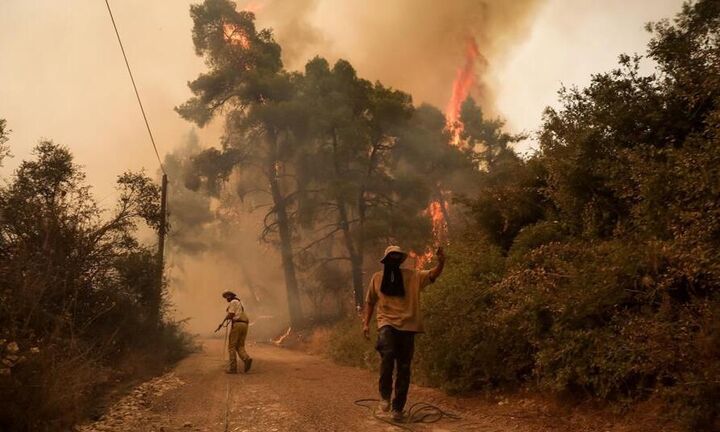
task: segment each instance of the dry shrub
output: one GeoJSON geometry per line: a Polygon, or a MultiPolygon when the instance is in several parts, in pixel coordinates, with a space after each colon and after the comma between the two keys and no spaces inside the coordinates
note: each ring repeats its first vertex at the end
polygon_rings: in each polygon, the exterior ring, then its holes
{"type": "Polygon", "coordinates": [[[719,344],[720,300],[717,290],[720,274],[702,252],[682,252],[683,245],[656,241],[642,242],[626,240],[554,242],[532,249],[521,257],[513,256],[507,270],[503,270],[501,255],[478,240],[454,245],[449,252],[453,262],[447,272],[428,292],[424,299],[427,335],[418,338],[417,367],[421,379],[451,391],[466,391],[485,388],[528,386],[578,398],[597,398],[623,404],[660,397],[671,403],[674,415],[685,420],[692,430],[712,430],[719,416],[717,371],[720,366],[719,344]]]}
{"type": "Polygon", "coordinates": [[[0,407],[0,429],[12,431],[38,430],[43,431],[67,430],[91,408],[112,378],[120,381],[146,376],[179,359],[192,349],[192,342],[178,323],[164,322],[164,285],[154,250],[138,242],[136,230],[141,222],[157,230],[159,223],[159,187],[143,174],[126,173],[118,178],[119,197],[116,208],[109,214],[102,214],[84,182],[84,174],[67,148],[44,140],[34,150],[35,159],[23,161],[12,177],[0,187],[0,365],[0,407]],[[123,370],[118,367],[134,362],[143,364],[123,370]]]}
{"type": "MultiPolygon", "coordinates": [[[[339,322],[331,329],[326,351],[329,357],[341,364],[366,368],[372,370],[378,370],[377,353],[372,342],[365,339],[362,334],[362,327],[360,319],[357,316],[353,315],[339,322]]],[[[375,330],[371,330],[371,340],[375,340],[375,330]]]]}
{"type": "Polygon", "coordinates": [[[35,354],[28,354],[26,360],[12,369],[12,374],[0,378],[0,386],[3,390],[0,394],[0,403],[3,407],[0,416],[0,429],[10,431],[31,430],[44,431],[67,430],[85,415],[97,385],[108,380],[108,370],[100,365],[97,357],[87,350],[67,349],[52,347],[35,354]]]}
{"type": "Polygon", "coordinates": [[[312,332],[307,341],[305,348],[306,351],[312,354],[318,355],[322,355],[326,353],[332,334],[332,328],[326,327],[317,327],[312,330],[312,332]]]}

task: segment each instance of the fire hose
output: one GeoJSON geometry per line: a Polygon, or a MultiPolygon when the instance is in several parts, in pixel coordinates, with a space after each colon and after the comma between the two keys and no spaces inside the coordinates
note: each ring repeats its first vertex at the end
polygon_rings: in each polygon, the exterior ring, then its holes
{"type": "MultiPolygon", "coordinates": [[[[230,381],[229,376],[226,380],[226,395],[225,402],[224,425],[224,432],[228,432],[229,426],[229,407],[230,385],[230,381]]],[[[220,328],[224,327],[225,329],[224,340],[223,338],[222,356],[221,358],[224,362],[227,347],[228,343],[228,338],[229,334],[228,325],[229,324],[227,320],[224,320],[215,332],[221,329],[220,328]]]]}
{"type": "Polygon", "coordinates": [[[399,422],[379,416],[376,409],[369,403],[377,405],[380,401],[377,399],[357,399],[354,404],[371,410],[374,418],[383,422],[404,430],[414,432],[414,429],[407,424],[422,424],[436,423],[444,418],[454,420],[461,420],[460,416],[443,410],[435,405],[423,402],[418,402],[411,405],[403,422],[399,422]]]}

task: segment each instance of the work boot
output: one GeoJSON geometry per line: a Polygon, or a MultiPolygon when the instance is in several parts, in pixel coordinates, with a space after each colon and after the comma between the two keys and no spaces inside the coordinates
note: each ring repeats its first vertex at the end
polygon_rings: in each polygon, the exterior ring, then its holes
{"type": "Polygon", "coordinates": [[[405,415],[403,411],[393,410],[392,413],[392,419],[394,422],[401,423],[405,423],[406,419],[405,415]]]}
{"type": "Polygon", "coordinates": [[[379,407],[378,408],[380,412],[385,413],[389,412],[391,407],[391,401],[388,399],[381,399],[379,403],[379,407]]]}
{"type": "Polygon", "coordinates": [[[249,359],[244,360],[244,372],[247,373],[250,369],[252,365],[252,358],[247,358],[249,359]]]}

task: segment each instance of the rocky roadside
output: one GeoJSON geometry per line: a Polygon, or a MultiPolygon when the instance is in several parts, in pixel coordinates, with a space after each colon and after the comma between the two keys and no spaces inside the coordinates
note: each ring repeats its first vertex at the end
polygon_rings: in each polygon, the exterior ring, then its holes
{"type": "MultiPolygon", "coordinates": [[[[169,431],[174,430],[169,426],[164,424],[163,418],[154,408],[154,403],[163,395],[169,391],[183,386],[185,383],[172,372],[171,372],[141,384],[110,407],[106,413],[97,421],[76,426],[75,432],[102,432],[139,430],[146,431],[169,431]]],[[[191,424],[184,425],[187,431],[199,430],[191,424]]]]}

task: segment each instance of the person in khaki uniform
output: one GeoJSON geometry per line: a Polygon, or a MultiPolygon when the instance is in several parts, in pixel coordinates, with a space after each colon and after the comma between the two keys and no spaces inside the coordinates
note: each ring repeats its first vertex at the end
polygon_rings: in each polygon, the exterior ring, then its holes
{"type": "Polygon", "coordinates": [[[237,373],[237,356],[244,362],[244,372],[248,372],[252,364],[252,359],[247,353],[245,349],[245,342],[248,331],[249,324],[249,320],[244,310],[244,308],[239,298],[232,291],[225,291],[222,295],[229,304],[226,310],[226,316],[223,322],[218,327],[218,331],[223,325],[227,321],[231,327],[228,341],[229,363],[227,373],[233,374],[237,373]]]}
{"type": "Polygon", "coordinates": [[[392,410],[393,420],[402,421],[404,417],[403,411],[407,398],[410,381],[411,364],[414,351],[414,334],[423,332],[423,326],[420,307],[420,293],[422,289],[436,280],[444,270],[445,256],[442,248],[438,248],[436,255],[438,265],[430,270],[417,270],[400,267],[408,255],[397,246],[388,246],[381,261],[385,269],[374,274],[371,278],[367,292],[363,328],[365,337],[369,339],[369,323],[377,306],[378,339],[375,347],[381,357],[379,388],[381,398],[380,409],[385,412],[392,410]],[[390,400],[393,389],[393,369],[397,369],[395,384],[395,398],[390,400]]]}

